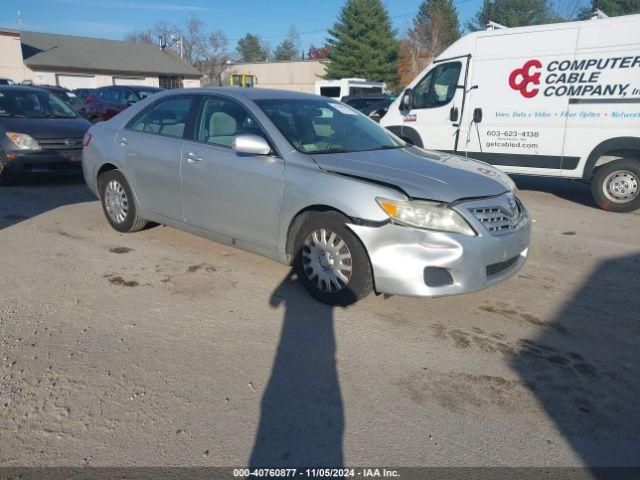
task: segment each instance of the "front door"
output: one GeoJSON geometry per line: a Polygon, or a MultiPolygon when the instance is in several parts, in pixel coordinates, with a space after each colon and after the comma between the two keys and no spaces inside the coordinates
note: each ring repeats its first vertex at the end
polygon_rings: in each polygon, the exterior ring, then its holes
{"type": "Polygon", "coordinates": [[[182,220],[182,211],[180,191],[180,160],[191,110],[194,100],[193,96],[173,96],[168,99],[159,101],[146,108],[123,129],[119,131],[116,137],[116,157],[120,159],[125,174],[129,180],[141,206],[148,211],[171,219],[182,220]]]}
{"type": "Polygon", "coordinates": [[[235,136],[241,134],[254,134],[267,138],[251,114],[239,102],[220,96],[205,96],[201,102],[193,140],[186,142],[182,157],[182,193],[185,222],[192,225],[271,251],[275,251],[278,235],[278,225],[284,166],[283,160],[274,155],[254,155],[239,153],[231,148],[235,136]]]}
{"type": "Polygon", "coordinates": [[[403,117],[404,127],[412,128],[417,131],[424,147],[429,149],[454,152],[462,114],[464,91],[464,80],[467,58],[440,62],[430,69],[416,85],[413,90],[412,108],[403,117]]]}

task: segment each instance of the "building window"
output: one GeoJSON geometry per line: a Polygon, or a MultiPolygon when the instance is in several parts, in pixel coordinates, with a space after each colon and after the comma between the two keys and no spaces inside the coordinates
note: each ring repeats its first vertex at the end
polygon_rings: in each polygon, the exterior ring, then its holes
{"type": "Polygon", "coordinates": [[[159,87],[165,89],[174,89],[183,88],[183,77],[173,76],[159,76],[159,87]]]}

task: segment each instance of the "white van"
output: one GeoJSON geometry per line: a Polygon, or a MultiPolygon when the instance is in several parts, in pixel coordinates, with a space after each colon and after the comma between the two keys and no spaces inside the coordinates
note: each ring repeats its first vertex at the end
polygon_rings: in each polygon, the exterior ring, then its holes
{"type": "Polygon", "coordinates": [[[509,173],[564,177],[591,181],[594,199],[602,209],[621,212],[640,209],[640,14],[621,17],[517,28],[496,28],[467,35],[453,44],[416,78],[390,107],[381,124],[411,143],[428,148],[475,158],[497,166],[509,173]]]}
{"type": "Polygon", "coordinates": [[[383,82],[374,82],[361,78],[344,78],[336,80],[320,80],[315,82],[315,94],[339,100],[348,95],[363,94],[371,94],[388,93],[387,85],[383,82]]]}

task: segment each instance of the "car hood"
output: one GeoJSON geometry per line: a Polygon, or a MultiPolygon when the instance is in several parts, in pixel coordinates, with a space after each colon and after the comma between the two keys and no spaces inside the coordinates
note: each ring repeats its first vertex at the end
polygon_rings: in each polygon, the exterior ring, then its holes
{"type": "Polygon", "coordinates": [[[92,124],[85,119],[79,118],[71,119],[49,118],[10,118],[2,117],[0,121],[5,130],[26,134],[38,139],[82,137],[92,124]]]}
{"type": "Polygon", "coordinates": [[[316,154],[311,157],[321,168],[332,172],[354,176],[393,185],[402,190],[410,197],[445,202],[450,202],[464,198],[495,196],[515,189],[515,185],[509,177],[499,170],[483,162],[454,155],[429,151],[416,147],[407,148],[332,154],[316,154]]]}

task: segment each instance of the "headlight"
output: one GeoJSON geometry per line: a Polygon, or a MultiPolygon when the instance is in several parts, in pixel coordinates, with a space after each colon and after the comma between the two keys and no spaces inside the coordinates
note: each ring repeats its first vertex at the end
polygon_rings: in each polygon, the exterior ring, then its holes
{"type": "Polygon", "coordinates": [[[476,233],[459,213],[448,207],[435,202],[419,201],[403,201],[391,200],[383,198],[376,198],[377,202],[387,215],[398,223],[419,228],[458,233],[475,237],[476,233]]]}
{"type": "Polygon", "coordinates": [[[20,150],[41,150],[41,148],[37,141],[32,137],[26,134],[13,132],[7,132],[6,135],[20,150]]]}

